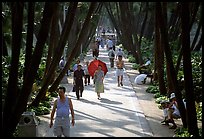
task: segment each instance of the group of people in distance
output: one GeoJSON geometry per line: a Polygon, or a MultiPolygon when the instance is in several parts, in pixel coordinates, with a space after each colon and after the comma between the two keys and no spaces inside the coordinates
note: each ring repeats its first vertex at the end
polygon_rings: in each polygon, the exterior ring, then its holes
{"type": "MultiPolygon", "coordinates": [[[[72,92],[76,92],[76,96],[79,101],[80,97],[82,97],[82,94],[84,90],[84,83],[85,85],[85,86],[90,85],[90,81],[91,77],[88,70],[89,65],[89,61],[87,61],[86,60],[85,65],[82,65],[78,59],[77,62],[74,66],[73,69],[74,73],[73,77],[74,91],[72,92]],[[74,68],[76,65],[77,69],[75,70],[74,68]],[[83,79],[84,77],[84,81],[83,83],[83,79]]],[[[99,65],[97,70],[95,72],[93,77],[92,77],[95,89],[95,91],[97,94],[98,99],[101,99],[100,94],[104,92],[104,86],[103,82],[104,78],[104,72],[101,65],[99,65]]]]}
{"type": "Polygon", "coordinates": [[[113,68],[114,68],[114,60],[116,60],[115,64],[116,66],[116,73],[118,85],[118,87],[121,86],[123,86],[123,82],[124,66],[124,60],[123,62],[124,52],[123,53],[122,48],[119,48],[117,53],[115,55],[115,50],[114,52],[113,47],[109,47],[108,55],[110,63],[110,67],[113,68]]]}

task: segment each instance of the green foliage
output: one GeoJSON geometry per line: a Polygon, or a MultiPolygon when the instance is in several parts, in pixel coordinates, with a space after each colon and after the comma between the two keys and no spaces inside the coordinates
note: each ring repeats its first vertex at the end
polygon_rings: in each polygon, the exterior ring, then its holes
{"type": "MultiPolygon", "coordinates": [[[[194,136],[189,134],[191,133],[189,133],[187,128],[181,127],[178,128],[174,130],[175,135],[172,137],[192,137],[194,136]]],[[[199,130],[199,136],[202,137],[202,128],[197,129],[199,130]]]]}
{"type": "Polygon", "coordinates": [[[198,120],[202,121],[202,102],[197,103],[196,101],[196,105],[194,106],[196,106],[197,118],[198,120]]]}
{"type": "Polygon", "coordinates": [[[53,97],[58,97],[58,93],[56,92],[50,92],[50,96],[53,97]]]}
{"type": "Polygon", "coordinates": [[[50,102],[46,101],[41,101],[43,102],[40,102],[38,107],[30,107],[28,110],[28,111],[35,112],[36,116],[49,114],[50,113],[50,109],[51,107],[50,102]]]}
{"type": "Polygon", "coordinates": [[[163,96],[159,93],[161,92],[157,92],[154,94],[154,98],[158,98],[163,96]]]}
{"type": "Polygon", "coordinates": [[[128,58],[128,62],[133,63],[137,62],[136,61],[136,59],[131,55],[129,55],[128,58]]]}
{"type": "Polygon", "coordinates": [[[162,101],[167,100],[169,99],[165,96],[160,96],[162,97],[159,97],[155,99],[155,103],[160,104],[162,101]]]}
{"type": "MultiPolygon", "coordinates": [[[[141,43],[141,51],[142,57],[147,58],[149,57],[151,60],[152,62],[153,60],[153,41],[151,40],[149,40],[143,37],[141,43]]],[[[145,61],[147,60],[145,59],[144,59],[145,61]]]]}
{"type": "Polygon", "coordinates": [[[191,137],[190,133],[188,132],[187,128],[180,127],[180,128],[175,129],[174,133],[175,132],[174,138],[175,137],[191,137]]]}
{"type": "Polygon", "coordinates": [[[150,93],[155,94],[159,92],[159,87],[158,86],[150,85],[146,90],[147,93],[150,93]]]}
{"type": "Polygon", "coordinates": [[[133,63],[132,66],[133,69],[137,70],[139,68],[139,64],[133,63]]]}

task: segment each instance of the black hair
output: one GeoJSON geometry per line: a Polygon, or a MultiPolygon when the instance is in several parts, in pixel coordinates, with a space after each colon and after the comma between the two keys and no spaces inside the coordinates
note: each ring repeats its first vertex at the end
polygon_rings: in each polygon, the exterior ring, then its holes
{"type": "Polygon", "coordinates": [[[58,89],[58,90],[61,89],[62,89],[64,93],[66,92],[66,88],[62,86],[61,85],[58,89]]]}

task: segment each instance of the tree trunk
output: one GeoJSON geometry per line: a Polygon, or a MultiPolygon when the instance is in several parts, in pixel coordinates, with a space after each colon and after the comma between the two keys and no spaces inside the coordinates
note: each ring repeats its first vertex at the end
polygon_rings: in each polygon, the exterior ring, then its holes
{"type": "Polygon", "coordinates": [[[158,21],[159,23],[158,11],[159,13],[158,9],[155,8],[155,65],[156,69],[155,71],[158,76],[159,88],[160,94],[162,95],[166,95],[166,90],[164,78],[164,52],[162,47],[161,46],[161,41],[159,28],[159,24],[158,21]]]}
{"type": "MultiPolygon", "coordinates": [[[[144,31],[145,29],[146,23],[148,16],[148,11],[149,5],[148,7],[148,2],[146,2],[146,11],[144,19],[142,25],[140,33],[139,37],[140,36],[138,44],[138,46],[136,47],[141,48],[141,44],[143,36],[144,31]]],[[[142,66],[143,62],[142,56],[139,56],[138,58],[140,66],[141,64],[142,66]]]]}
{"type": "MultiPolygon", "coordinates": [[[[172,91],[173,93],[175,89],[173,83],[173,82],[171,78],[171,73],[170,66],[168,62],[166,62],[166,67],[167,83],[167,91],[168,95],[170,95],[172,91]]],[[[167,29],[167,11],[166,2],[163,2],[162,5],[162,9],[161,9],[163,14],[162,16],[164,23],[164,24],[163,28],[167,29]]],[[[169,48],[168,40],[168,36],[161,36],[166,38],[164,39],[161,38],[161,46],[167,46],[167,43],[169,48]],[[166,40],[167,42],[164,41],[166,40]]]]}
{"type": "Polygon", "coordinates": [[[164,46],[164,50],[166,57],[167,64],[169,65],[171,78],[170,79],[172,80],[175,90],[175,94],[177,99],[179,110],[181,114],[182,124],[183,122],[183,127],[185,128],[187,127],[186,118],[186,112],[182,99],[182,95],[179,89],[177,78],[175,72],[174,66],[173,64],[171,51],[169,46],[168,41],[167,32],[165,22],[164,22],[162,17],[165,15],[163,15],[163,11],[161,5],[161,3],[160,2],[156,2],[156,7],[159,11],[158,13],[160,18],[159,23],[161,35],[161,39],[164,40],[165,45],[164,46]]]}
{"type": "Polygon", "coordinates": [[[33,2],[29,2],[28,5],[28,23],[27,27],[28,25],[27,31],[26,46],[25,60],[24,67],[25,67],[24,70],[24,77],[23,77],[25,80],[25,74],[27,71],[27,67],[28,67],[30,62],[31,62],[32,55],[33,41],[34,25],[34,11],[35,3],[33,2]]]}
{"type": "MultiPolygon", "coordinates": [[[[16,100],[12,104],[10,101],[8,105],[4,108],[7,109],[7,113],[4,113],[3,120],[4,124],[3,125],[3,132],[4,136],[12,136],[13,132],[14,132],[19,121],[22,113],[26,110],[28,98],[30,94],[32,89],[32,85],[36,76],[38,67],[39,67],[41,56],[42,58],[43,47],[47,38],[49,29],[50,21],[52,16],[54,5],[54,3],[48,4],[50,3],[45,3],[45,9],[43,14],[42,25],[40,29],[39,35],[38,38],[31,62],[27,71],[30,71],[26,73],[25,74],[25,80],[23,81],[23,85],[20,94],[16,96],[10,94],[7,96],[10,96],[16,100]],[[13,106],[13,108],[10,107],[13,106]]],[[[17,19],[19,20],[15,22],[12,23],[15,24],[15,25],[19,23],[19,26],[16,26],[18,31],[21,32],[22,20],[22,15],[17,15],[12,16],[17,19]],[[21,20],[18,19],[19,17],[21,20]]],[[[16,33],[15,38],[20,39],[18,38],[22,35],[21,34],[17,34],[16,33]]],[[[23,7],[19,7],[19,9],[23,11],[23,7]]],[[[9,93],[13,92],[13,90],[8,90],[9,93]]],[[[19,44],[18,42],[22,42],[18,40],[15,44],[19,44]]],[[[20,13],[22,14],[22,12],[19,11],[14,13],[20,13]]],[[[18,57],[16,57],[17,62],[16,62],[18,65],[18,57]]],[[[14,78],[14,76],[12,76],[12,81],[14,78]]],[[[23,5],[22,3],[19,5],[23,5]]],[[[18,48],[20,48],[19,45],[18,48]]],[[[17,82],[16,85],[17,87],[17,82]]]]}
{"type": "MultiPolygon", "coordinates": [[[[12,48],[11,65],[9,71],[8,87],[7,89],[4,107],[3,110],[3,118],[2,122],[3,126],[2,125],[3,132],[2,132],[4,137],[8,136],[6,137],[12,136],[12,134],[14,131],[14,125],[11,121],[13,115],[16,108],[15,105],[17,100],[16,99],[19,94],[18,85],[18,70],[20,50],[21,46],[22,34],[23,14],[24,3],[20,2],[13,2],[11,6],[12,16],[12,48]]],[[[19,119],[14,119],[17,120],[19,119]]]]}
{"type": "Polygon", "coordinates": [[[190,29],[189,22],[190,20],[189,3],[185,3],[183,2],[181,6],[182,10],[181,11],[182,36],[182,40],[183,58],[183,62],[184,80],[185,80],[184,85],[186,97],[186,101],[187,117],[188,132],[195,137],[199,137],[199,135],[197,123],[197,119],[196,114],[197,116],[195,105],[195,98],[193,86],[192,73],[191,55],[190,44],[190,29]]]}
{"type": "Polygon", "coordinates": [[[97,2],[92,2],[90,6],[89,11],[85,20],[83,24],[83,26],[78,38],[77,42],[73,50],[72,49],[72,53],[70,54],[66,64],[64,68],[60,74],[50,88],[49,91],[53,91],[56,90],[57,87],[62,79],[66,72],[66,68],[67,70],[69,66],[70,66],[71,62],[74,57],[76,53],[79,49],[81,45],[82,41],[85,36],[89,25],[91,20],[91,17],[93,13],[96,8],[97,4],[97,2]]]}
{"type": "MultiPolygon", "coordinates": [[[[65,46],[67,38],[68,38],[71,28],[71,27],[73,23],[75,12],[77,8],[78,3],[74,2],[71,2],[68,10],[66,19],[59,42],[58,41],[58,46],[55,55],[53,56],[53,60],[52,62],[48,73],[42,84],[41,90],[40,90],[38,94],[34,100],[31,104],[30,106],[38,106],[39,103],[45,95],[49,85],[50,85],[50,80],[52,77],[53,72],[55,72],[55,70],[59,62],[65,46]]],[[[64,74],[65,76],[65,73],[64,74]]]]}
{"type": "Polygon", "coordinates": [[[200,19],[198,27],[196,31],[196,33],[194,37],[193,41],[191,45],[191,50],[194,50],[195,46],[199,36],[201,27],[202,27],[202,21],[201,23],[202,19],[201,21],[200,19]]]}
{"type": "MultiPolygon", "coordinates": [[[[45,79],[47,75],[51,64],[52,58],[54,55],[54,54],[58,40],[59,36],[59,32],[58,34],[59,30],[58,31],[59,27],[58,29],[59,14],[60,16],[59,12],[59,8],[57,5],[55,11],[56,9],[56,11],[53,16],[51,22],[51,27],[50,36],[48,49],[48,53],[46,61],[46,65],[44,73],[44,77],[41,79],[45,79]]],[[[55,73],[51,76],[53,77],[52,79],[54,80],[55,73]]]]}

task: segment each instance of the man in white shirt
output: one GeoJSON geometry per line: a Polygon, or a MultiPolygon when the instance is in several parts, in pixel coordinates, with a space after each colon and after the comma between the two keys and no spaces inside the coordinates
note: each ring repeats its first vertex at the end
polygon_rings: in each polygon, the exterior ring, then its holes
{"type": "Polygon", "coordinates": [[[138,71],[139,69],[139,73],[144,73],[148,74],[150,72],[149,69],[150,71],[149,67],[151,63],[150,58],[147,58],[147,59],[146,63],[141,65],[141,67],[140,65],[138,71]]]}
{"type": "Polygon", "coordinates": [[[134,84],[140,84],[140,85],[145,83],[145,81],[147,77],[147,75],[145,74],[141,74],[136,77],[134,82],[136,83],[134,84]]]}

